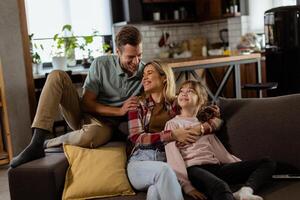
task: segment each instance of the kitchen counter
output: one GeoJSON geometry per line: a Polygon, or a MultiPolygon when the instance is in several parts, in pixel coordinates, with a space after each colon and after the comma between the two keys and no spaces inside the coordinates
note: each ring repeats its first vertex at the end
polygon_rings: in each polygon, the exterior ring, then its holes
{"type": "MultiPolygon", "coordinates": [[[[257,76],[257,83],[262,83],[261,66],[261,53],[253,53],[255,54],[244,55],[224,56],[194,57],[190,58],[174,59],[160,59],[161,61],[166,62],[168,66],[172,68],[176,72],[180,72],[176,80],[178,80],[184,75],[186,80],[189,79],[189,75],[192,75],[196,80],[203,81],[194,70],[201,69],[206,69],[222,67],[228,67],[222,80],[218,86],[217,90],[214,94],[207,86],[204,82],[203,84],[206,88],[209,95],[214,102],[217,100],[221,92],[228,80],[230,75],[234,72],[234,76],[235,82],[234,80],[235,94],[236,98],[241,98],[241,90],[240,65],[243,64],[256,63],[257,71],[256,78],[257,76]]],[[[260,90],[259,97],[262,97],[262,93],[260,90]]]]}
{"type": "MultiPolygon", "coordinates": [[[[223,56],[196,57],[185,58],[171,59],[172,58],[160,59],[160,60],[167,63],[168,66],[172,68],[174,72],[179,72],[177,80],[181,79],[184,75],[185,80],[189,79],[190,75],[194,77],[196,80],[203,81],[194,70],[200,69],[221,68],[228,67],[222,80],[218,86],[217,90],[214,94],[203,82],[203,84],[206,88],[209,95],[214,102],[217,101],[219,96],[221,92],[228,80],[230,75],[234,73],[235,82],[234,80],[235,94],[236,98],[241,98],[241,83],[240,66],[241,64],[256,63],[257,71],[256,77],[257,83],[262,83],[261,66],[261,58],[262,58],[260,53],[256,53],[247,55],[223,56]]],[[[67,69],[72,71],[72,78],[76,78],[76,75],[80,77],[79,81],[75,80],[75,82],[83,82],[83,80],[81,76],[85,76],[88,72],[89,69],[84,68],[81,66],[77,66],[67,69]]],[[[48,68],[50,69],[45,69],[38,74],[34,74],[36,85],[40,85],[38,88],[43,86],[45,79],[45,73],[49,73],[53,68],[48,68]]],[[[260,92],[259,96],[262,97],[262,93],[260,92]]]]}
{"type": "Polygon", "coordinates": [[[245,61],[254,60],[256,61],[261,59],[261,54],[259,53],[256,53],[252,54],[244,55],[224,56],[216,56],[200,57],[182,58],[174,59],[168,58],[164,59],[160,59],[161,61],[169,63],[167,64],[175,70],[182,68],[186,69],[188,67],[193,67],[198,68],[197,65],[204,65],[215,64],[213,65],[222,64],[236,62],[241,62],[245,61]]]}

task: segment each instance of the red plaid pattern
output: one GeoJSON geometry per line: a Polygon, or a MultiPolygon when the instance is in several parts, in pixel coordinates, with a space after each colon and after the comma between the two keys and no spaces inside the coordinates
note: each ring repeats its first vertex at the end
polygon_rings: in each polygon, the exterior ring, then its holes
{"type": "MultiPolygon", "coordinates": [[[[138,109],[131,111],[128,112],[128,115],[129,139],[136,147],[138,146],[142,146],[151,147],[160,146],[167,142],[171,141],[172,137],[171,136],[171,130],[165,130],[160,132],[152,133],[148,133],[150,118],[151,118],[151,114],[155,104],[151,97],[148,98],[140,100],[139,104],[138,109]]],[[[165,105],[169,113],[171,119],[172,118],[176,115],[176,105],[165,102],[165,105]]]]}

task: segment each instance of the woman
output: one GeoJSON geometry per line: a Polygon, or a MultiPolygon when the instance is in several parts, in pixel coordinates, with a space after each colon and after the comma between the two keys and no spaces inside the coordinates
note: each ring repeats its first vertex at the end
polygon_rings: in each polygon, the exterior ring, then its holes
{"type": "Polygon", "coordinates": [[[180,185],[175,174],[171,168],[165,163],[166,157],[164,150],[164,145],[169,142],[174,141],[185,143],[185,144],[195,142],[200,131],[200,127],[185,129],[181,128],[172,130],[164,130],[165,123],[176,115],[176,108],[173,102],[175,98],[175,83],[172,69],[161,63],[155,61],[145,64],[142,83],[146,94],[140,98],[139,105],[137,110],[129,111],[129,139],[134,146],[128,165],[127,170],[129,179],[134,188],[138,190],[148,190],[147,195],[148,200],[166,199],[175,200],[182,200],[183,198],[180,185]]]}

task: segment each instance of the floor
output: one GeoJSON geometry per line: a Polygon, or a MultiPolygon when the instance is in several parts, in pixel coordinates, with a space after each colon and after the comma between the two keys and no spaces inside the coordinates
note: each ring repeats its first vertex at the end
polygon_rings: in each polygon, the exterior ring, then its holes
{"type": "Polygon", "coordinates": [[[0,199],[3,200],[10,200],[9,188],[8,183],[8,179],[7,175],[8,165],[4,166],[0,166],[0,199]]]}

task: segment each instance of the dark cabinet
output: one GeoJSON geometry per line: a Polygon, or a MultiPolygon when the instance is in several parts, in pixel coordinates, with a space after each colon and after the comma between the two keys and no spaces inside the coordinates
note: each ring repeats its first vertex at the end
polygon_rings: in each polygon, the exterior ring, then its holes
{"type": "Polygon", "coordinates": [[[247,15],[248,13],[248,0],[196,0],[196,5],[197,19],[201,21],[209,20],[220,19],[228,17],[240,16],[241,15],[247,15]]]}
{"type": "Polygon", "coordinates": [[[196,3],[197,16],[198,20],[203,21],[207,20],[220,19],[222,16],[222,4],[221,0],[197,0],[196,3]]]}
{"type": "Polygon", "coordinates": [[[144,0],[141,2],[146,3],[173,3],[176,2],[174,3],[179,2],[190,2],[195,0],[144,0]]]}
{"type": "Polygon", "coordinates": [[[120,2],[119,0],[111,0],[113,20],[114,23],[123,21],[132,22],[146,22],[165,23],[180,22],[195,21],[197,20],[196,11],[195,5],[197,0],[124,0],[120,2]],[[154,18],[155,12],[159,17],[154,18]]]}
{"type": "Polygon", "coordinates": [[[131,22],[141,22],[143,21],[142,8],[142,1],[140,0],[121,0],[123,1],[117,0],[111,0],[111,6],[113,23],[115,23],[124,21],[131,22]]]}
{"type": "Polygon", "coordinates": [[[152,2],[150,3],[144,3],[142,4],[143,16],[144,21],[154,21],[158,23],[167,22],[177,22],[196,21],[196,10],[195,8],[196,0],[152,0],[152,2]],[[158,19],[154,17],[155,13],[159,15],[159,19],[158,19]]]}
{"type": "Polygon", "coordinates": [[[113,20],[114,23],[124,21],[136,23],[144,22],[167,23],[172,23],[198,21],[202,21],[220,19],[226,17],[232,17],[238,15],[243,15],[247,14],[248,6],[248,0],[121,0],[111,0],[113,20]]]}

